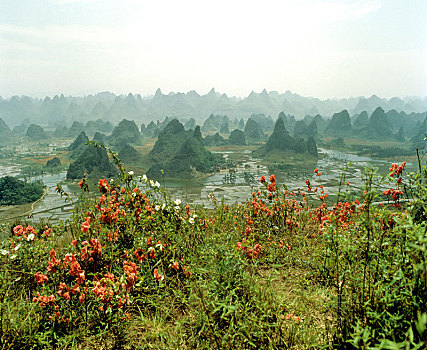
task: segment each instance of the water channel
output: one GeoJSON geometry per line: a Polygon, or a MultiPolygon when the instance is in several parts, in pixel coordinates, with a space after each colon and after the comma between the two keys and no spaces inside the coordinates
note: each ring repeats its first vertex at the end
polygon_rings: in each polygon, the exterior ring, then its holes
{"type": "MultiPolygon", "coordinates": [[[[210,193],[214,194],[219,201],[223,199],[228,204],[243,202],[248,199],[252,190],[260,186],[259,180],[261,175],[270,176],[267,166],[262,165],[261,160],[252,158],[251,151],[245,151],[243,162],[231,171],[222,171],[197,180],[181,180],[167,181],[161,185],[166,187],[172,199],[180,198],[186,204],[211,206],[210,193]]],[[[357,191],[362,187],[362,172],[367,167],[378,167],[384,174],[388,172],[389,161],[373,159],[333,150],[319,149],[319,157],[316,166],[323,175],[318,176],[312,171],[304,172],[297,169],[275,172],[276,180],[279,185],[284,184],[291,190],[306,189],[305,180],[309,179],[312,187],[324,185],[325,191],[331,195],[337,192],[341,175],[345,173],[345,181],[351,183],[351,188],[357,191]]],[[[67,218],[71,215],[72,204],[55,192],[55,188],[59,182],[64,190],[76,201],[80,190],[76,184],[71,185],[65,181],[66,172],[61,173],[44,175],[34,178],[42,180],[47,188],[45,196],[33,205],[31,212],[26,212],[25,215],[32,214],[33,219],[47,218],[52,221],[56,221],[67,218]]],[[[8,165],[2,164],[0,168],[0,176],[19,174],[19,165],[13,164],[8,165]]],[[[225,158],[229,157],[231,152],[222,152],[225,158]]],[[[408,163],[408,169],[413,168],[413,164],[408,163]]],[[[23,215],[24,213],[19,213],[15,216],[23,215]]]]}

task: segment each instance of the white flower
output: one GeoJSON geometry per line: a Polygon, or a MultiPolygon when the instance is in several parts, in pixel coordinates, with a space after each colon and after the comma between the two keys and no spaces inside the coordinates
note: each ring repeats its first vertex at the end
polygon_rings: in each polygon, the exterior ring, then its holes
{"type": "Polygon", "coordinates": [[[148,179],[147,176],[145,174],[142,176],[142,179],[145,183],[148,179]]]}
{"type": "Polygon", "coordinates": [[[181,204],[181,200],[180,199],[176,199],[175,202],[176,205],[180,205],[181,204]]]}
{"type": "Polygon", "coordinates": [[[135,175],[134,174],[134,171],[130,171],[127,173],[131,176],[135,175]]]}
{"type": "Polygon", "coordinates": [[[160,206],[158,205],[156,205],[155,208],[156,211],[159,211],[160,210],[160,206]]]}
{"type": "Polygon", "coordinates": [[[163,251],[164,249],[163,245],[159,243],[157,245],[156,243],[156,248],[159,248],[160,251],[163,251]]]}
{"type": "Polygon", "coordinates": [[[194,219],[198,217],[195,213],[193,216],[194,219]]]}
{"type": "Polygon", "coordinates": [[[32,232],[31,234],[28,235],[27,240],[27,241],[31,241],[34,240],[35,236],[32,232]]]}
{"type": "Polygon", "coordinates": [[[167,206],[166,205],[164,202],[162,205],[162,209],[163,209],[167,206]]]}
{"type": "Polygon", "coordinates": [[[0,252],[2,255],[8,255],[9,253],[7,250],[1,249],[0,252]]]}
{"type": "Polygon", "coordinates": [[[190,217],[188,220],[188,221],[190,224],[194,224],[194,220],[195,221],[193,217],[190,217]]]}
{"type": "Polygon", "coordinates": [[[160,188],[160,184],[157,180],[154,185],[155,187],[160,188]]]}
{"type": "Polygon", "coordinates": [[[175,210],[178,211],[181,209],[180,206],[175,206],[175,210]]]}
{"type": "Polygon", "coordinates": [[[110,183],[113,183],[114,181],[114,179],[110,179],[110,183]]]}
{"type": "Polygon", "coordinates": [[[12,256],[11,254],[10,259],[13,260],[18,256],[15,254],[13,255],[12,256]]]}
{"type": "Polygon", "coordinates": [[[21,246],[21,244],[18,244],[14,249],[15,251],[19,250],[19,249],[21,246]]]}
{"type": "Polygon", "coordinates": [[[153,185],[155,185],[153,180],[150,180],[150,186],[153,187],[155,186],[153,185]]]}

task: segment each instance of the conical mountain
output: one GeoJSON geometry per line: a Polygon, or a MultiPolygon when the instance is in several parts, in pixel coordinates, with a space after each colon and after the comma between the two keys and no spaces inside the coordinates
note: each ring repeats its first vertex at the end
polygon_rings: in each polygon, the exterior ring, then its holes
{"type": "Polygon", "coordinates": [[[69,157],[72,159],[77,159],[83,152],[87,147],[88,142],[89,144],[89,139],[87,135],[86,135],[84,131],[82,131],[68,148],[69,152],[70,150],[69,157]]]}
{"type": "Polygon", "coordinates": [[[359,114],[358,114],[353,123],[353,126],[358,129],[361,129],[366,127],[369,123],[369,117],[367,112],[365,111],[364,111],[359,114]]]}
{"type": "Polygon", "coordinates": [[[285,127],[284,122],[282,118],[278,118],[275,125],[273,132],[269,138],[265,146],[265,152],[267,156],[270,151],[276,150],[282,152],[308,153],[314,156],[317,156],[317,146],[313,136],[310,136],[306,142],[303,138],[293,138],[288,132],[285,127]]]}
{"type": "Polygon", "coordinates": [[[120,144],[123,140],[127,143],[131,143],[140,145],[142,142],[142,138],[139,130],[137,126],[133,120],[123,119],[113,130],[109,138],[109,142],[112,144],[120,144]]]}
{"type": "Polygon", "coordinates": [[[101,148],[95,147],[90,145],[84,149],[84,150],[73,163],[71,163],[67,172],[67,179],[80,179],[86,176],[90,178],[91,180],[96,181],[102,178],[111,178],[116,176],[118,172],[114,165],[111,163],[105,150],[101,148]]]}
{"type": "Polygon", "coordinates": [[[75,121],[74,121],[71,126],[68,132],[68,136],[71,137],[77,137],[80,133],[84,131],[84,126],[81,122],[75,121]]]}
{"type": "Polygon", "coordinates": [[[246,145],[246,140],[244,132],[238,129],[234,129],[230,134],[229,138],[228,139],[228,144],[233,145],[246,145]]]}
{"type": "Polygon", "coordinates": [[[141,154],[137,152],[135,148],[128,144],[123,144],[119,146],[118,158],[124,162],[129,164],[136,163],[140,162],[142,158],[141,154]]]}
{"type": "Polygon", "coordinates": [[[89,138],[88,137],[84,131],[82,131],[72,143],[68,146],[68,150],[71,151],[73,151],[83,145],[89,142],[89,138]]]}
{"type": "Polygon", "coordinates": [[[426,116],[423,122],[418,129],[418,131],[415,136],[411,139],[411,148],[413,149],[425,147],[427,146],[427,140],[426,142],[427,136],[427,116],[426,116]]]}
{"type": "Polygon", "coordinates": [[[333,136],[346,136],[351,134],[351,122],[349,114],[347,110],[342,110],[341,112],[337,113],[334,114],[328,124],[325,130],[325,134],[333,136]]]}
{"type": "Polygon", "coordinates": [[[47,138],[47,136],[43,128],[40,126],[36,124],[30,124],[28,128],[26,134],[26,136],[33,140],[43,140],[47,138]]]}
{"type": "Polygon", "coordinates": [[[377,107],[370,117],[368,126],[370,130],[374,132],[377,135],[381,137],[389,137],[393,134],[392,133],[387,117],[387,116],[384,111],[381,107],[377,107]]]}
{"type": "Polygon", "coordinates": [[[12,138],[13,134],[12,132],[6,123],[0,117],[0,143],[7,143],[10,138],[12,138]]]}
{"type": "Polygon", "coordinates": [[[282,118],[278,118],[275,124],[273,132],[270,136],[266,144],[266,148],[267,152],[268,152],[274,149],[283,151],[286,150],[290,150],[294,148],[294,141],[286,129],[282,118]]]}
{"type": "Polygon", "coordinates": [[[398,131],[398,132],[394,134],[394,138],[400,142],[404,142],[405,141],[404,132],[403,126],[401,126],[398,131]]]}
{"type": "Polygon", "coordinates": [[[97,131],[94,135],[93,139],[91,140],[98,143],[99,144],[105,145],[106,144],[105,139],[105,135],[104,135],[97,131]]]}
{"type": "Polygon", "coordinates": [[[258,141],[264,139],[264,133],[262,129],[256,121],[255,121],[251,118],[249,118],[246,123],[244,131],[246,139],[248,142],[253,141],[258,141]]]}
{"type": "Polygon", "coordinates": [[[186,131],[183,126],[178,120],[174,119],[168,123],[164,129],[159,134],[158,139],[149,155],[153,164],[147,173],[147,177],[158,178],[162,176],[161,170],[164,170],[164,175],[167,177],[179,178],[196,176],[197,172],[209,172],[218,163],[219,159],[210,152],[205,149],[201,137],[200,128],[196,127],[195,131],[190,130],[186,131]]]}

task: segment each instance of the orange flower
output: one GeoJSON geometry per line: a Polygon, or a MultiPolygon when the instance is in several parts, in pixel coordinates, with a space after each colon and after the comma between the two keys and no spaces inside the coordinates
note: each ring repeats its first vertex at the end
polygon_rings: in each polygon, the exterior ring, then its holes
{"type": "Polygon", "coordinates": [[[154,276],[156,280],[156,281],[160,281],[164,280],[164,276],[162,276],[162,275],[158,273],[158,269],[156,269],[158,268],[154,269],[154,276]]]}
{"type": "Polygon", "coordinates": [[[86,221],[82,223],[81,230],[83,233],[87,233],[90,227],[90,222],[86,221]]]}
{"type": "Polygon", "coordinates": [[[36,272],[36,274],[34,276],[37,284],[42,285],[43,285],[45,281],[46,283],[48,280],[48,279],[47,275],[44,275],[40,272],[36,272]]]}
{"type": "Polygon", "coordinates": [[[81,293],[79,297],[79,302],[82,303],[84,302],[85,298],[85,294],[83,293],[81,293]]]}

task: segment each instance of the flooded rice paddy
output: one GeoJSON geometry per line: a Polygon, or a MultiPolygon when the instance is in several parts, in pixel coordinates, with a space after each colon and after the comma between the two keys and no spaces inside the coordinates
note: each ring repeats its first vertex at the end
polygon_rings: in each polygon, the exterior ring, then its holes
{"type": "MultiPolygon", "coordinates": [[[[196,205],[212,206],[211,199],[211,193],[220,201],[230,204],[246,201],[253,190],[260,187],[259,179],[262,175],[269,176],[270,172],[260,159],[253,158],[250,151],[244,151],[243,160],[237,167],[230,170],[219,172],[197,180],[172,180],[160,184],[166,187],[172,199],[180,198],[185,203],[196,205]]],[[[291,168],[287,171],[275,171],[276,180],[279,185],[285,184],[289,190],[306,189],[305,180],[310,180],[311,188],[322,186],[330,196],[336,194],[343,175],[350,184],[350,188],[355,192],[359,192],[363,185],[363,170],[368,167],[378,167],[383,174],[387,173],[390,161],[373,159],[333,150],[319,149],[319,158],[315,165],[323,175],[317,177],[313,170],[309,171],[295,168],[291,168]]],[[[50,174],[33,178],[42,180],[48,189],[43,198],[32,205],[9,207],[0,207],[0,220],[10,220],[20,216],[26,216],[31,215],[34,220],[44,218],[52,221],[56,221],[67,218],[71,215],[72,203],[68,202],[55,191],[57,184],[61,184],[64,191],[70,194],[74,201],[78,200],[79,189],[77,185],[65,181],[66,172],[55,174],[50,174]]],[[[19,175],[20,164],[2,163],[0,167],[0,176],[10,175],[14,176],[19,175]]],[[[221,152],[226,159],[234,152],[221,152]]],[[[408,164],[408,169],[413,168],[413,164],[408,164]]]]}

